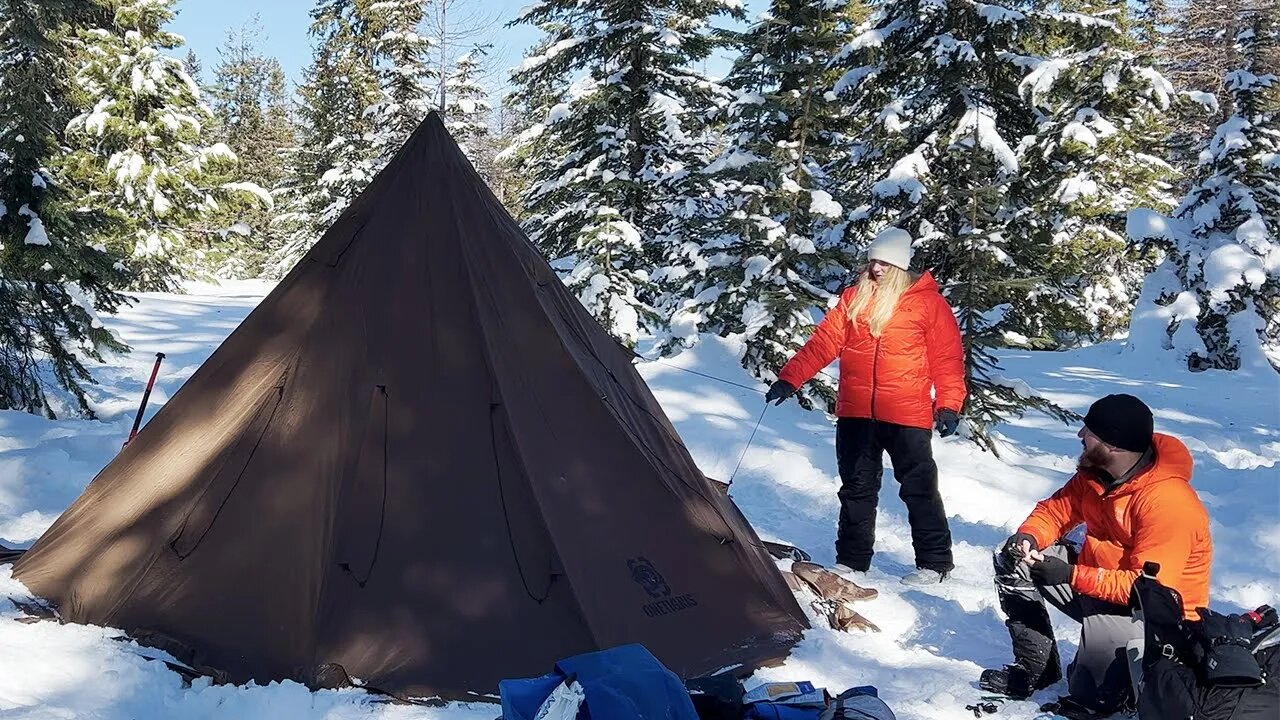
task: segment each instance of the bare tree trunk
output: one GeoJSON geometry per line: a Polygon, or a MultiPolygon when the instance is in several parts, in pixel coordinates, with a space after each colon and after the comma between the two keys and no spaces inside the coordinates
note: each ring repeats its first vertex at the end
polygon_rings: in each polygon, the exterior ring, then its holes
{"type": "MultiPolygon", "coordinates": [[[[427,34],[434,46],[433,51],[437,53],[438,88],[436,93],[439,111],[443,113],[447,106],[447,84],[449,77],[455,69],[458,50],[475,44],[478,39],[491,37],[499,20],[499,14],[491,9],[485,0],[421,0],[427,4],[427,34]]],[[[482,75],[487,78],[501,66],[501,54],[487,57],[482,75]]]]}
{"type": "Polygon", "coordinates": [[[440,78],[439,111],[444,115],[446,108],[448,76],[448,24],[447,15],[449,2],[441,2],[440,9],[441,27],[442,31],[440,35],[440,61],[439,74],[440,78]]]}

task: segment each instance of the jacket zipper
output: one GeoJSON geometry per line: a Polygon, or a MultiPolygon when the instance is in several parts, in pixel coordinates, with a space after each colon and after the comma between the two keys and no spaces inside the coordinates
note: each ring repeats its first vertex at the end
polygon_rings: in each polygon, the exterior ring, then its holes
{"type": "Polygon", "coordinates": [[[876,392],[876,388],[878,376],[878,360],[881,338],[876,336],[876,343],[873,355],[873,370],[872,375],[870,412],[872,421],[876,422],[875,408],[876,392]]]}

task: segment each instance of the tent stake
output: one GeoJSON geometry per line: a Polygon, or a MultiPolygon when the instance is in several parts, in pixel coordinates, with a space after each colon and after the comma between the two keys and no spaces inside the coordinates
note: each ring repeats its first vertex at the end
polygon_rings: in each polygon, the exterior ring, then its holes
{"type": "Polygon", "coordinates": [[[140,406],[128,438],[123,445],[125,447],[135,438],[139,431],[140,425],[162,361],[165,357],[164,353],[157,351],[155,362],[141,401],[140,406]]]}

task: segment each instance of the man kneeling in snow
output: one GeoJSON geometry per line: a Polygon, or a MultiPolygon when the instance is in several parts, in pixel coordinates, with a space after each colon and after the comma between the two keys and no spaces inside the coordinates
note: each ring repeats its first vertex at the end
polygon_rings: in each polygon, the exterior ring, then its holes
{"type": "Polygon", "coordinates": [[[1196,608],[1207,606],[1212,550],[1208,516],[1190,482],[1193,460],[1184,444],[1171,436],[1153,433],[1152,411],[1140,400],[1128,394],[1104,396],[1090,407],[1079,434],[1083,447],[1075,475],[1048,499],[1039,502],[1029,517],[995,554],[996,586],[1012,640],[1015,663],[981,673],[980,688],[1023,698],[1058,681],[1062,673],[1045,599],[1082,626],[1078,652],[1068,671],[1068,697],[1061,699],[1061,711],[1075,710],[1077,715],[1106,714],[1120,707],[1131,694],[1125,647],[1129,640],[1143,637],[1142,627],[1131,618],[1128,603],[1131,587],[1147,560],[1160,564],[1160,581],[1182,593],[1187,620],[1197,620],[1196,608]],[[1066,543],[1063,537],[1083,522],[1085,533],[1082,549],[1066,543]]]}

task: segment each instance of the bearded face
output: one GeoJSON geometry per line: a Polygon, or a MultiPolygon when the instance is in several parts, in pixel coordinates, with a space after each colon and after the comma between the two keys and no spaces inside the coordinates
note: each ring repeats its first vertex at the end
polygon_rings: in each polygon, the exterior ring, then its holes
{"type": "Polygon", "coordinates": [[[1106,468],[1111,458],[1111,449],[1099,439],[1086,427],[1081,430],[1079,434],[1082,444],[1082,451],[1078,459],[1078,468],[1085,470],[1100,470],[1106,468]]]}
{"type": "Polygon", "coordinates": [[[1091,446],[1086,443],[1078,459],[1078,468],[1088,470],[1095,470],[1104,469],[1108,464],[1110,453],[1109,449],[1103,444],[1099,443],[1091,446]]]}

